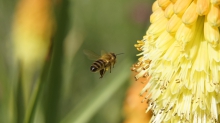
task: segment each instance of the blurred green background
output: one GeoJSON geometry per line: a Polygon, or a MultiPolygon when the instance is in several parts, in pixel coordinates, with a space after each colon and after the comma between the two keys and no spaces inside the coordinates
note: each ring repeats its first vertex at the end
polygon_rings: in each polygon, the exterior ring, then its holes
{"type": "MultiPolygon", "coordinates": [[[[67,1],[63,0],[65,4],[62,5],[58,11],[64,11],[65,15],[56,15],[58,31],[55,36],[56,40],[61,39],[63,40],[63,49],[61,48],[62,52],[58,51],[61,54],[56,54],[56,51],[51,51],[57,55],[61,55],[61,62],[59,63],[54,62],[50,67],[56,66],[60,66],[59,73],[58,71],[59,76],[56,76],[57,73],[49,73],[53,82],[49,82],[45,84],[36,103],[36,113],[34,113],[34,123],[54,122],[52,123],[59,122],[66,123],[71,122],[82,123],[86,122],[91,123],[119,123],[123,122],[123,102],[126,95],[126,91],[133,79],[130,68],[137,60],[136,54],[139,52],[134,48],[134,44],[144,36],[149,23],[149,18],[151,11],[152,0],[71,0],[67,1]],[[88,49],[100,54],[101,50],[117,53],[126,53],[117,57],[117,62],[112,70],[111,75],[108,70],[103,78],[99,79],[99,73],[92,73],[89,69],[93,61],[89,60],[83,53],[83,49],[88,49]],[[62,38],[56,38],[60,34],[62,38]]],[[[13,52],[11,37],[11,32],[14,12],[18,1],[14,0],[0,0],[0,79],[0,123],[10,122],[8,119],[16,117],[15,122],[24,122],[22,117],[25,117],[25,111],[18,111],[23,109],[18,106],[22,105],[19,96],[15,96],[15,99],[10,99],[9,92],[14,90],[16,94],[16,88],[13,81],[19,78],[13,78],[13,72],[19,74],[14,63],[13,52]],[[15,103],[16,110],[11,107],[9,103],[15,103]],[[18,113],[13,113],[15,111],[18,113]]],[[[55,47],[53,50],[57,50],[55,47]]]]}

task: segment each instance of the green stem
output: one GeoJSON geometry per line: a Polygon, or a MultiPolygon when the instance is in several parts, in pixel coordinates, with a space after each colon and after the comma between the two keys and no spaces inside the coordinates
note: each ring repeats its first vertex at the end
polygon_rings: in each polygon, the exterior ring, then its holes
{"type": "Polygon", "coordinates": [[[44,99],[45,106],[44,104],[45,122],[48,123],[55,123],[59,122],[59,106],[61,93],[62,79],[63,81],[62,74],[63,50],[63,41],[65,40],[69,27],[68,28],[69,13],[68,15],[69,9],[68,11],[69,1],[67,0],[62,0],[57,8],[55,8],[56,11],[57,31],[54,38],[52,55],[50,68],[48,78],[48,84],[46,89],[45,90],[45,101],[44,99]]]}
{"type": "Polygon", "coordinates": [[[36,85],[33,92],[31,96],[30,102],[27,108],[25,115],[24,123],[32,123],[34,120],[34,116],[36,111],[37,103],[39,102],[41,93],[43,92],[43,88],[45,84],[44,84],[45,82],[48,71],[48,65],[46,64],[40,78],[39,77],[39,81],[37,81],[36,85]]]}

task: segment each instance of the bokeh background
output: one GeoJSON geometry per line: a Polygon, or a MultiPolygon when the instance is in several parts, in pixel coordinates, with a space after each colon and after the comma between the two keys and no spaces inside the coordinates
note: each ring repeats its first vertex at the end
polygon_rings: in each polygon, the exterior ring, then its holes
{"type": "MultiPolygon", "coordinates": [[[[50,46],[48,49],[48,53],[43,61],[44,62],[39,69],[33,65],[27,66],[35,72],[21,71],[24,69],[16,55],[17,50],[15,48],[20,41],[13,33],[16,28],[22,28],[19,23],[15,23],[20,16],[16,13],[29,4],[22,6],[22,2],[27,3],[32,0],[0,0],[0,92],[0,123],[8,123],[13,122],[20,123],[24,122],[45,123],[54,123],[58,122],[67,123],[121,123],[126,121],[126,115],[124,107],[128,89],[132,84],[134,80],[130,68],[137,60],[136,54],[139,52],[133,47],[137,40],[141,40],[144,35],[149,24],[149,19],[151,11],[152,0],[60,0],[51,0],[50,2],[54,25],[52,32],[50,46]],[[89,60],[83,53],[83,49],[91,50],[99,54],[101,50],[117,53],[125,53],[117,57],[117,63],[110,74],[108,70],[103,78],[99,79],[99,73],[92,73],[89,69],[93,61],[89,60]],[[30,76],[32,79],[28,79],[28,90],[20,83],[30,76]],[[36,83],[40,83],[39,90],[36,91],[36,96],[34,90],[38,87],[36,83]],[[26,93],[29,94],[27,104],[25,100],[26,93]],[[14,40],[18,40],[16,44],[14,40]]],[[[27,24],[32,16],[25,16],[25,12],[32,11],[31,7],[25,11],[21,17],[26,17],[27,24]]],[[[30,46],[20,44],[24,49],[30,46]]],[[[34,54],[41,53],[39,48],[34,54]]],[[[36,24],[42,20],[34,20],[36,24]]],[[[136,95],[138,96],[139,92],[135,91],[136,95]]],[[[35,31],[30,29],[28,32],[35,31]]],[[[42,0],[37,1],[42,2],[42,0]]]]}

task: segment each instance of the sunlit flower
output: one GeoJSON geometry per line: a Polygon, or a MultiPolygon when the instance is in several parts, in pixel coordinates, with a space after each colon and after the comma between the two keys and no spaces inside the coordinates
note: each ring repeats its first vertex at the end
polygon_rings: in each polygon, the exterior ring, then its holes
{"type": "Polygon", "coordinates": [[[166,123],[170,122],[175,123],[179,122],[202,123],[220,122],[219,118],[220,110],[220,53],[219,38],[220,14],[219,4],[220,6],[220,0],[157,0],[153,5],[152,10],[153,12],[150,18],[151,25],[150,26],[142,40],[138,42],[135,46],[139,51],[143,51],[139,54],[140,58],[138,63],[131,68],[137,72],[135,78],[145,77],[150,78],[149,83],[142,89],[141,94],[142,95],[147,91],[146,97],[149,108],[146,110],[152,110],[154,115],[151,119],[151,122],[158,123],[162,122],[166,123]]]}
{"type": "Polygon", "coordinates": [[[53,24],[52,8],[52,4],[50,0],[19,0],[18,5],[15,12],[12,28],[12,37],[14,50],[15,60],[19,65],[22,77],[22,88],[24,91],[24,97],[25,101],[23,102],[27,103],[29,98],[29,95],[33,86],[32,81],[36,80],[37,76],[40,72],[39,71],[42,67],[45,61],[49,51],[51,44],[51,39],[53,32],[53,24]]]}
{"type": "Polygon", "coordinates": [[[13,31],[12,36],[15,50],[15,54],[18,59],[20,60],[21,64],[27,65],[27,67],[33,67],[33,65],[37,65],[41,63],[44,61],[51,43],[53,21],[52,16],[52,8],[51,1],[49,0],[20,0],[18,3],[17,11],[15,12],[15,16],[13,26],[13,31]]]}

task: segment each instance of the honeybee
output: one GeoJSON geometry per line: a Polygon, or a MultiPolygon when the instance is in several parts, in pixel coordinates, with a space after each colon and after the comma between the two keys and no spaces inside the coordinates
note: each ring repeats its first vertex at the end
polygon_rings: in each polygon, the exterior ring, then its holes
{"type": "Polygon", "coordinates": [[[91,66],[90,69],[92,72],[98,72],[98,70],[101,76],[99,77],[102,78],[107,70],[110,70],[110,74],[111,73],[111,69],[113,66],[113,69],[116,62],[116,56],[121,54],[125,54],[123,53],[116,54],[114,53],[109,53],[103,50],[101,52],[101,56],[89,50],[84,50],[84,54],[87,55],[88,58],[92,60],[95,60],[91,66]]]}

